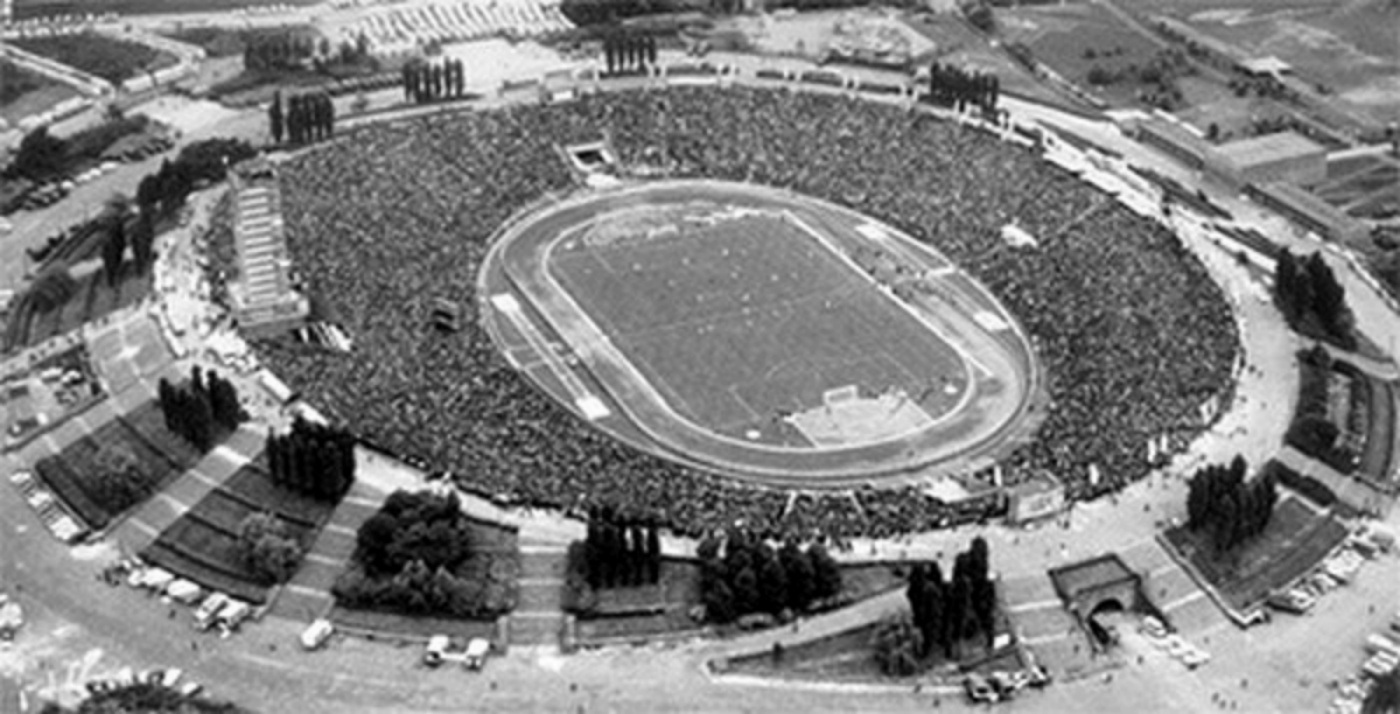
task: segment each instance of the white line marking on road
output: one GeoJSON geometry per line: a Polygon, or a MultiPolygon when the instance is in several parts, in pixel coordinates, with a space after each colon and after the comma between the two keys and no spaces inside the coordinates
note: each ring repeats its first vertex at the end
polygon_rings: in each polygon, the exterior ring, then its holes
{"type": "Polygon", "coordinates": [[[331,595],[327,591],[296,584],[289,584],[285,586],[286,591],[310,597],[330,599],[331,595]]]}
{"type": "Polygon", "coordinates": [[[1162,607],[1162,611],[1172,611],[1197,600],[1205,598],[1206,594],[1203,590],[1197,589],[1189,593],[1168,603],[1162,607]]]}
{"type": "Polygon", "coordinates": [[[1062,603],[1057,599],[1047,599],[1018,604],[1008,608],[1009,612],[1017,613],[1043,609],[1060,608],[1062,603]]]}
{"type": "Polygon", "coordinates": [[[565,581],[561,578],[553,577],[545,577],[541,578],[519,578],[516,583],[521,587],[544,586],[556,586],[561,584],[565,581]]]}
{"type": "Polygon", "coordinates": [[[1070,637],[1070,633],[1062,631],[1053,634],[1022,638],[1021,642],[1027,645],[1046,644],[1066,639],[1070,637]]]}

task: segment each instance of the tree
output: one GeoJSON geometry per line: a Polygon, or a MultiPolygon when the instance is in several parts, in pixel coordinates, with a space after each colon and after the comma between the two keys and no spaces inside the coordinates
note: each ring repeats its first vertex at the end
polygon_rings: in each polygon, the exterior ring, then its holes
{"type": "Polygon", "coordinates": [[[923,607],[923,620],[920,624],[926,650],[925,654],[936,645],[942,647],[946,654],[950,654],[951,640],[947,639],[947,589],[940,566],[936,561],[928,563],[924,586],[925,600],[923,607]]]}
{"type": "Polygon", "coordinates": [[[288,534],[284,523],[270,513],[257,513],[244,518],[239,529],[239,544],[249,568],[261,576],[273,582],[285,582],[292,574],[302,555],[301,546],[288,534]]]}
{"type": "Polygon", "coordinates": [[[66,266],[59,265],[42,271],[36,279],[30,293],[35,308],[40,312],[48,312],[66,303],[77,293],[78,285],[66,266]]]}
{"type": "Polygon", "coordinates": [[[284,123],[281,94],[280,90],[274,93],[272,100],[269,106],[269,128],[275,144],[281,144],[285,128],[284,123]]]}
{"type": "Polygon", "coordinates": [[[906,615],[889,619],[881,623],[874,633],[872,644],[877,662],[885,675],[901,677],[912,675],[918,671],[921,653],[925,648],[922,634],[906,615]]]}
{"type": "Polygon", "coordinates": [[[125,215],[119,215],[111,218],[106,229],[107,233],[106,239],[102,245],[101,256],[103,264],[104,277],[109,285],[115,285],[121,276],[121,270],[126,246],[125,215]]]}
{"type": "Polygon", "coordinates": [[[786,573],[776,553],[766,544],[759,544],[757,551],[758,605],[757,609],[777,615],[787,607],[788,597],[786,573]]]}
{"type": "Polygon", "coordinates": [[[659,583],[662,561],[662,551],[658,526],[653,523],[647,528],[648,582],[654,584],[659,583]]]}
{"type": "Polygon", "coordinates": [[[812,594],[814,599],[819,600],[834,597],[840,593],[842,588],[842,577],[838,566],[827,550],[820,544],[814,544],[809,547],[808,552],[814,576],[812,594]]]}
{"type": "Polygon", "coordinates": [[[64,141],[50,135],[46,126],[41,126],[26,134],[22,140],[11,165],[7,171],[9,175],[23,176],[36,181],[42,181],[62,171],[67,147],[64,141]]]}
{"type": "Polygon", "coordinates": [[[787,588],[787,607],[796,612],[804,612],[810,605],[813,597],[814,573],[810,559],[794,540],[789,540],[778,553],[783,566],[787,588]]]}
{"type": "Polygon", "coordinates": [[[139,211],[133,223],[133,228],[130,240],[135,264],[138,270],[142,272],[149,270],[154,263],[155,257],[154,243],[155,239],[155,231],[154,220],[149,209],[139,211]]]}

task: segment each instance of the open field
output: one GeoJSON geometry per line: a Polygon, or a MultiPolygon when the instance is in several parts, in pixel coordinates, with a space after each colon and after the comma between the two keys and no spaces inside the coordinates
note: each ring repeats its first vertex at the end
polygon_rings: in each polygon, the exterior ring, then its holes
{"type": "Polygon", "coordinates": [[[1135,93],[1143,85],[1130,75],[1131,69],[1146,66],[1158,50],[1158,46],[1098,5],[1085,3],[1038,7],[1023,7],[998,11],[998,18],[1008,39],[1028,45],[1036,59],[1067,79],[1115,104],[1133,105],[1135,93]],[[1096,68],[1123,78],[1105,86],[1091,86],[1088,74],[1096,68]]]}
{"type": "Polygon", "coordinates": [[[1269,593],[1299,577],[1316,564],[1347,536],[1345,526],[1328,514],[1315,512],[1298,498],[1286,495],[1279,503],[1263,533],[1223,556],[1214,556],[1204,535],[1191,532],[1184,525],[1165,531],[1165,540],[1190,562],[1200,576],[1205,578],[1235,610],[1248,610],[1262,602],[1269,593]]]}
{"type": "Polygon", "coordinates": [[[174,56],[139,43],[118,39],[97,33],[89,32],[80,34],[60,36],[17,38],[12,41],[17,47],[53,60],[116,84],[144,72],[154,71],[174,65],[177,61],[174,56]]]}
{"type": "MultiPolygon", "coordinates": [[[[878,290],[868,277],[852,269],[806,232],[781,219],[751,218],[726,222],[677,237],[619,245],[582,246],[572,241],[555,252],[550,267],[580,304],[682,417],[736,438],[748,430],[761,432],[781,414],[820,408],[825,391],[853,385],[864,395],[901,391],[917,402],[932,419],[949,411],[968,385],[963,366],[952,348],[878,290]]],[[[803,438],[791,430],[774,430],[781,441],[803,438]]]]}
{"type": "Polygon", "coordinates": [[[1236,46],[1244,56],[1276,56],[1293,66],[1298,75],[1308,82],[1322,84],[1342,98],[1358,106],[1383,123],[1392,119],[1400,100],[1400,43],[1395,42],[1395,30],[1400,14],[1390,0],[1235,0],[1223,3],[1212,0],[1121,0],[1120,4],[1138,14],[1164,14],[1186,22],[1202,32],[1236,46]]]}
{"type": "Polygon", "coordinates": [[[22,19],[60,15],[72,15],[99,14],[111,12],[124,15],[168,14],[229,11],[252,6],[286,5],[299,6],[316,4],[317,0],[14,0],[14,19],[22,19]]]}
{"type": "Polygon", "coordinates": [[[135,411],[134,420],[142,424],[141,430],[134,429],[123,417],[111,421],[89,436],[72,443],[59,454],[39,461],[35,466],[36,472],[55,494],[69,505],[86,524],[96,530],[102,529],[115,517],[156,491],[194,463],[188,460],[189,452],[174,434],[164,430],[162,424],[154,424],[148,412],[154,411],[159,419],[159,406],[153,401],[135,411]],[[127,476],[119,478],[113,475],[123,473],[127,476]]]}

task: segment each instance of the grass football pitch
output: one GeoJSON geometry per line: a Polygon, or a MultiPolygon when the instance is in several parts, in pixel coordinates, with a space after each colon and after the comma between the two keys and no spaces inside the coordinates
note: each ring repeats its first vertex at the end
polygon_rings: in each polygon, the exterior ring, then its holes
{"type": "Polygon", "coordinates": [[[950,410],[968,384],[961,358],[948,344],[805,229],[772,217],[745,217],[681,234],[603,246],[577,241],[557,246],[548,266],[568,292],[677,412],[698,424],[732,435],[772,422],[779,414],[821,407],[826,390],[855,385],[865,396],[900,389],[934,418],[950,410]]]}

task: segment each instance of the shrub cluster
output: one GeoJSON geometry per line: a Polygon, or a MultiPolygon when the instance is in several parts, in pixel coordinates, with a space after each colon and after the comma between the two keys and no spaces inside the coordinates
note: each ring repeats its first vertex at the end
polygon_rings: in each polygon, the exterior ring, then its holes
{"type": "Polygon", "coordinates": [[[948,656],[952,656],[956,645],[961,641],[983,635],[990,641],[994,630],[996,606],[996,591],[989,572],[989,551],[986,541],[979,536],[973,539],[968,549],[955,557],[952,581],[946,581],[937,562],[919,563],[912,568],[906,593],[911,607],[912,623],[921,635],[918,657],[927,657],[937,645],[948,656]]]}
{"type": "Polygon", "coordinates": [[[1278,498],[1274,472],[1266,468],[1253,482],[1245,483],[1247,464],[1242,456],[1237,456],[1229,465],[1209,465],[1197,471],[1189,481],[1187,498],[1188,526],[1192,531],[1205,531],[1217,552],[1227,552],[1263,531],[1268,524],[1278,498]]]}
{"type": "Polygon", "coordinates": [[[1304,258],[1296,257],[1286,248],[1277,260],[1274,291],[1275,303],[1293,328],[1304,335],[1330,342],[1345,349],[1352,350],[1357,346],[1353,316],[1346,302],[1345,290],[1323,258],[1322,253],[1314,253],[1304,258]]]}
{"type": "Polygon", "coordinates": [[[206,374],[196,365],[192,370],[190,383],[177,387],[162,378],[158,386],[158,398],[167,429],[179,435],[202,452],[208,451],[220,439],[248,418],[240,403],[237,391],[233,384],[212,371],[206,374]]]}
{"type": "Polygon", "coordinates": [[[455,494],[444,496],[428,492],[395,491],[385,502],[380,511],[363,523],[357,534],[356,565],[337,580],[332,592],[342,606],[393,611],[407,614],[482,617],[498,611],[499,598],[492,598],[491,584],[480,578],[466,577],[465,566],[474,553],[469,523],[455,494]]]}
{"type": "Polygon", "coordinates": [[[267,448],[272,481],[298,493],[326,501],[338,501],[349,489],[354,482],[356,466],[353,437],[342,429],[314,424],[299,418],[293,424],[291,431],[284,435],[268,434],[267,448]]]}
{"type": "Polygon", "coordinates": [[[258,576],[274,583],[282,583],[291,577],[303,554],[302,545],[289,532],[286,524],[274,514],[264,512],[249,515],[240,523],[238,531],[238,545],[247,566],[258,576]]]}

